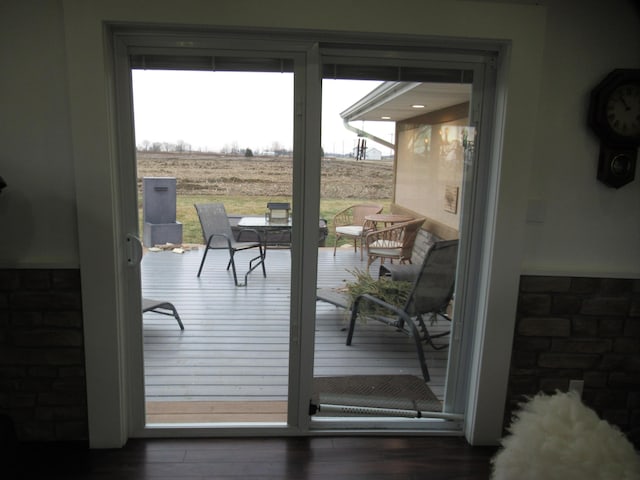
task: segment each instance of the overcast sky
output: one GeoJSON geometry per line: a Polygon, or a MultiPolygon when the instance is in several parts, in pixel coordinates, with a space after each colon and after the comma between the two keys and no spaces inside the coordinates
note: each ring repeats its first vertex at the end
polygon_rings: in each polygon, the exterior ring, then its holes
{"type": "MultiPolygon", "coordinates": [[[[250,148],[257,152],[271,150],[275,142],[287,149],[292,148],[293,124],[293,74],[181,71],[133,70],[133,81],[136,142],[140,146],[145,141],[175,143],[182,141],[190,145],[193,150],[219,151],[225,147],[250,148]]],[[[322,144],[326,153],[349,153],[357,142],[356,134],[345,129],[339,114],[376,87],[380,82],[362,81],[325,80],[323,84],[323,107],[322,144]]],[[[386,122],[356,122],[355,126],[372,132],[388,141],[392,141],[393,124],[386,122]]],[[[368,146],[377,148],[386,154],[389,150],[368,140],[368,146]]]]}

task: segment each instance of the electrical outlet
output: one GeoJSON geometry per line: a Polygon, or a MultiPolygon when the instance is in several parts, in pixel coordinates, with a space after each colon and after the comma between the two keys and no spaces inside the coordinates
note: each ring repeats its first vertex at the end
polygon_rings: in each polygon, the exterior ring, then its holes
{"type": "Polygon", "coordinates": [[[570,380],[569,383],[569,391],[574,391],[579,394],[580,397],[582,397],[584,385],[584,381],[575,379],[576,380],[570,380]]]}

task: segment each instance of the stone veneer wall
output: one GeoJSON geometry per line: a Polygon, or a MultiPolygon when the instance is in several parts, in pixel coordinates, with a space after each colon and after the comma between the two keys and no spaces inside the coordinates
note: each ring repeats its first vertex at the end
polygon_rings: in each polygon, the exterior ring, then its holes
{"type": "Polygon", "coordinates": [[[505,422],[507,426],[512,413],[525,398],[540,392],[551,394],[558,390],[567,392],[570,379],[584,380],[583,402],[597,412],[600,417],[619,427],[636,446],[640,448],[640,280],[599,278],[540,276],[522,276],[521,280],[507,401],[505,422]]]}
{"type": "Polygon", "coordinates": [[[79,270],[35,269],[0,269],[0,414],[11,419],[20,441],[88,441],[88,430],[84,352],[83,327],[79,270]]]}

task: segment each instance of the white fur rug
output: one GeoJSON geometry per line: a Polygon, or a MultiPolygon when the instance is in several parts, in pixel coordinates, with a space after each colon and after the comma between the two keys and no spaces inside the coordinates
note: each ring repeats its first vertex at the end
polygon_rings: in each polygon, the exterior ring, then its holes
{"type": "Polygon", "coordinates": [[[619,430],[597,416],[595,412],[584,405],[575,392],[550,395],[539,395],[522,405],[522,409],[516,415],[509,429],[510,434],[501,441],[502,448],[492,460],[493,468],[492,480],[635,480],[640,479],[640,458],[631,444],[619,430]]]}

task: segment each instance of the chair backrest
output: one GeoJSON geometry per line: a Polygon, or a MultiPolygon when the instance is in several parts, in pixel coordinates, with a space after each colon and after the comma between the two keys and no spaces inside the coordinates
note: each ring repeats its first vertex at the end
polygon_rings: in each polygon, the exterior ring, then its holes
{"type": "Polygon", "coordinates": [[[228,248],[228,243],[226,239],[220,235],[224,235],[233,242],[234,238],[228,217],[223,203],[208,203],[204,204],[196,204],[194,205],[198,215],[203,233],[204,243],[206,244],[211,236],[215,234],[218,235],[213,238],[210,244],[210,248],[228,248]]]}
{"type": "Polygon", "coordinates": [[[360,204],[352,206],[352,218],[353,216],[352,225],[363,225],[365,221],[365,216],[374,214],[378,214],[382,212],[383,206],[375,204],[360,204]]]}
{"type": "Polygon", "coordinates": [[[446,309],[453,296],[455,283],[459,240],[455,239],[437,242],[431,246],[426,255],[414,284],[413,289],[406,306],[406,310],[416,314],[424,314],[434,312],[441,312],[446,309]]]}
{"type": "Polygon", "coordinates": [[[373,230],[368,232],[365,237],[366,248],[369,259],[368,266],[377,258],[387,258],[396,259],[404,262],[411,259],[413,247],[419,231],[422,225],[425,221],[425,218],[419,218],[407,222],[397,223],[389,227],[378,230],[373,230]]]}
{"type": "Polygon", "coordinates": [[[401,240],[402,258],[411,259],[414,245],[419,231],[425,221],[424,217],[397,225],[402,225],[401,240]]]}

